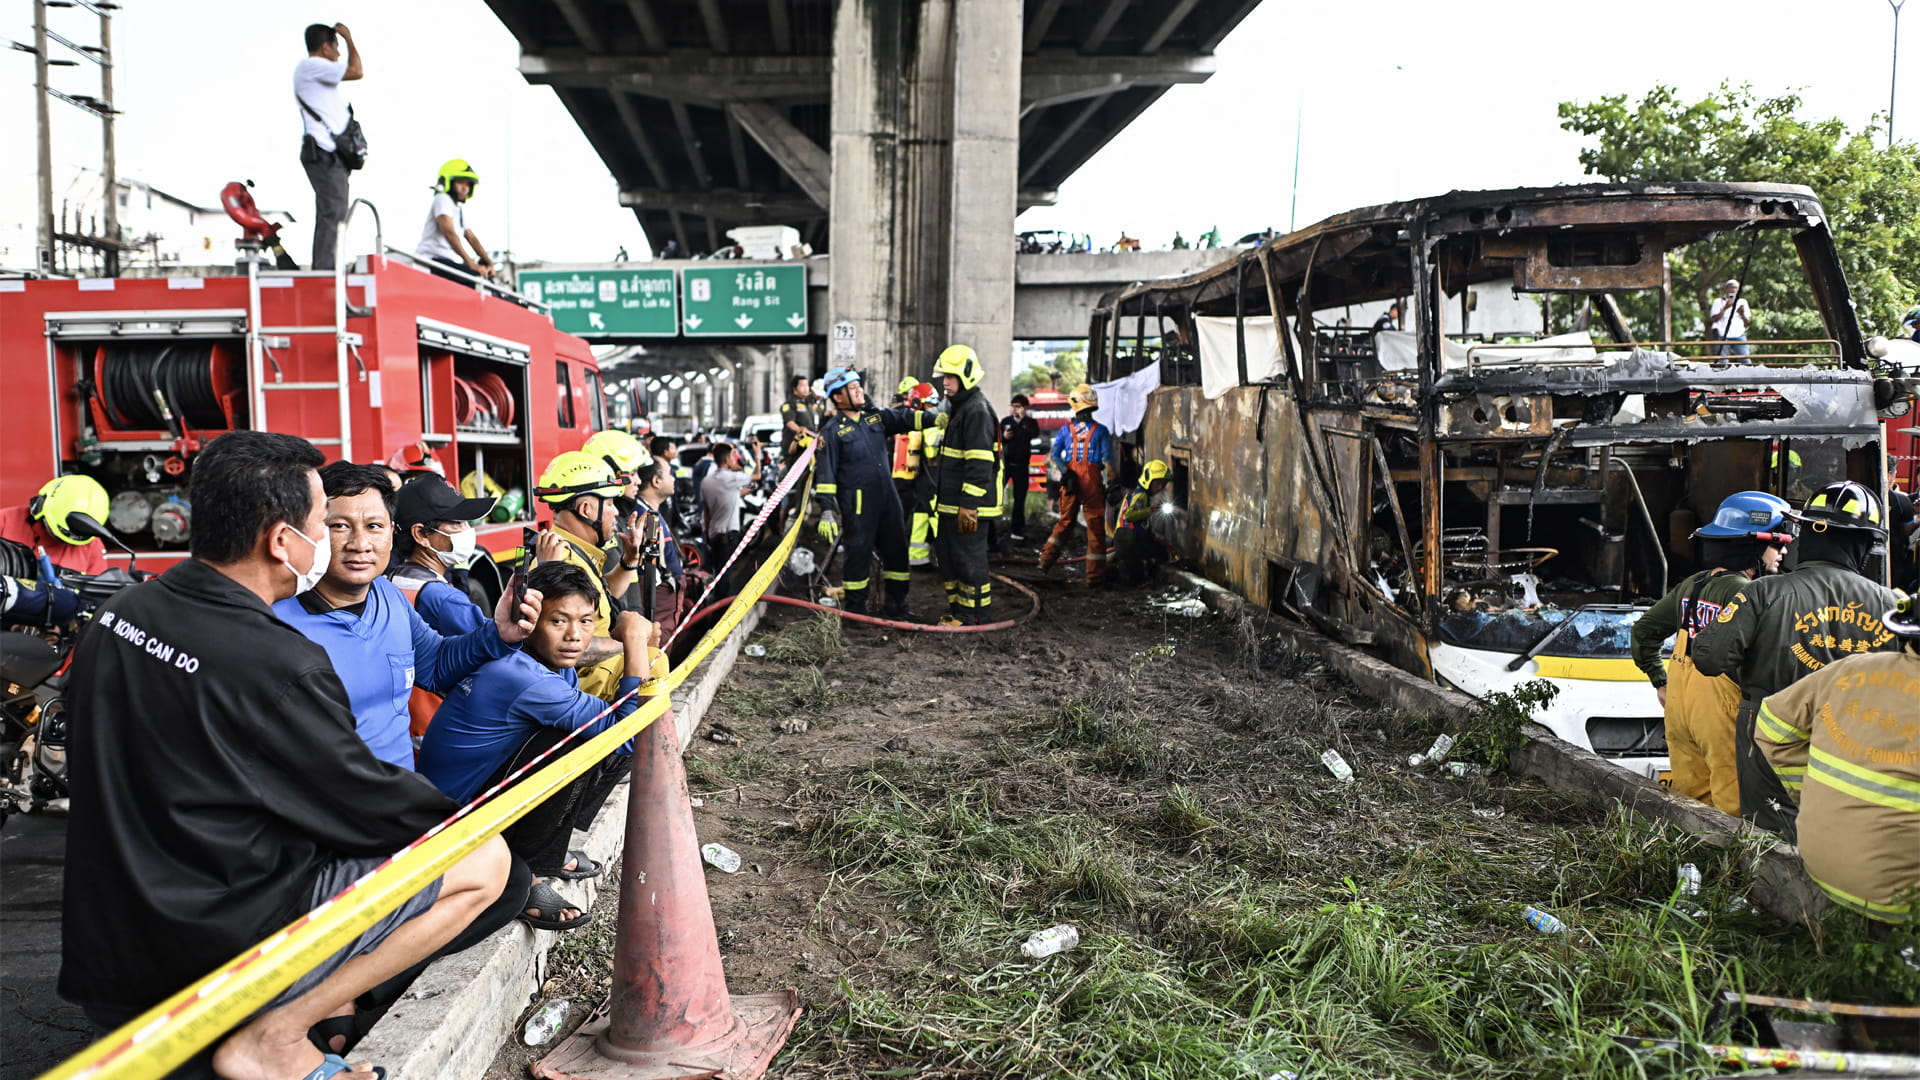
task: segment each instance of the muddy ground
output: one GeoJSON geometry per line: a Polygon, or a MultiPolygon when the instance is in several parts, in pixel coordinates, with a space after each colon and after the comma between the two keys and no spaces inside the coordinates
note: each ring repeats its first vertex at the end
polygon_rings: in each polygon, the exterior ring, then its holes
{"type": "MultiPolygon", "coordinates": [[[[1088,590],[1078,574],[1007,567],[1040,598],[1039,612],[1013,631],[974,635],[903,634],[775,606],[753,638],[768,654],[741,658],[686,758],[700,836],[741,853],[741,872],[706,876],[730,984],[736,994],[795,986],[806,1010],[769,1076],[1433,1076],[1706,1075],[1692,1063],[1647,1064],[1610,1048],[1618,1029],[1672,1036],[1723,1034],[1699,1002],[1736,978],[1773,992],[1912,998],[1851,937],[1826,943],[1739,907],[1742,860],[1497,772],[1462,779],[1406,762],[1447,724],[1377,709],[1309,659],[1279,651],[1253,620],[1170,615],[1151,589],[1088,590]],[[1079,927],[1081,948],[1034,962],[1018,952],[1026,935],[1056,922],[1079,927]],[[1699,899],[1674,896],[1675,871],[1696,862],[1709,885],[1699,899]],[[1557,912],[1570,929],[1544,936],[1524,922],[1527,903],[1557,912]],[[1356,783],[1339,784],[1318,758],[1331,747],[1353,764],[1356,783]]],[[[607,991],[615,895],[603,891],[592,923],[554,951],[543,998],[572,998],[574,1026],[607,991]]],[[[1497,766],[1520,710],[1491,710],[1462,727],[1456,756],[1497,766]]],[[[536,1050],[506,1046],[486,1076],[521,1078],[536,1050]]],[[[931,614],[939,587],[916,574],[915,607],[931,614]]],[[[997,583],[996,606],[1025,615],[1028,599],[997,583]]]]}

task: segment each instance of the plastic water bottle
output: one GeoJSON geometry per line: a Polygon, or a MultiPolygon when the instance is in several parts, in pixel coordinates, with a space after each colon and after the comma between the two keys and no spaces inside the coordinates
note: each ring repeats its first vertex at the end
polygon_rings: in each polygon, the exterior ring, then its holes
{"type": "Polygon", "coordinates": [[[1033,933],[1021,947],[1022,953],[1028,957],[1036,959],[1075,948],[1080,940],[1076,926],[1061,924],[1033,933]]]}
{"type": "Polygon", "coordinates": [[[718,843],[709,843],[702,846],[701,851],[704,861],[724,873],[732,874],[739,871],[742,861],[741,856],[736,852],[718,843]]]}
{"type": "Polygon", "coordinates": [[[561,999],[548,1002],[530,1017],[523,1030],[523,1040],[527,1046],[541,1046],[550,1042],[565,1024],[570,1010],[570,1000],[561,999]]]}
{"type": "Polygon", "coordinates": [[[746,645],[743,651],[747,657],[758,658],[765,657],[767,652],[766,647],[762,644],[755,643],[746,645]]]}
{"type": "Polygon", "coordinates": [[[1538,931],[1547,934],[1555,934],[1564,932],[1566,928],[1564,923],[1552,914],[1541,910],[1530,905],[1523,908],[1523,914],[1528,924],[1538,931]]]}
{"type": "Polygon", "coordinates": [[[1354,773],[1350,766],[1336,750],[1328,749],[1322,754],[1320,759],[1328,770],[1342,783],[1352,783],[1355,779],[1354,773]]]}
{"type": "Polygon", "coordinates": [[[1456,777],[1467,778],[1479,776],[1483,771],[1481,766],[1475,763],[1455,761],[1444,764],[1445,771],[1456,777]]]}
{"type": "Polygon", "coordinates": [[[1429,749],[1424,756],[1425,760],[1436,765],[1443,764],[1455,741],[1451,734],[1443,733],[1437,736],[1429,749]]]}
{"type": "Polygon", "coordinates": [[[1695,897],[1700,893],[1702,879],[1701,873],[1694,863],[1686,863],[1677,868],[1677,880],[1680,896],[1695,897]]]}

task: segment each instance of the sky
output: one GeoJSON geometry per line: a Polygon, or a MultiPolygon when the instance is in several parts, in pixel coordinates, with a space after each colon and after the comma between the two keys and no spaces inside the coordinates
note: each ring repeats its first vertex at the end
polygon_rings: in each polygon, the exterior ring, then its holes
{"type": "MultiPolygon", "coordinates": [[[[1490,188],[1580,181],[1577,138],[1558,129],[1557,103],[1623,93],[1636,98],[1661,81],[1700,97],[1723,81],[1751,83],[1761,94],[1798,90],[1809,113],[1862,126],[1887,109],[1892,17],[1887,0],[1836,0],[1817,6],[1779,0],[1618,0],[1602,7],[1533,0],[1378,0],[1365,6],[1265,0],[1218,49],[1219,72],[1205,84],[1173,88],[1060,188],[1058,205],[1028,210],[1016,227],[1087,232],[1103,247],[1125,230],[1151,247],[1218,227],[1225,236],[1302,224],[1354,207],[1459,188],[1490,188]],[[1293,188],[1296,132],[1300,145],[1298,192],[1293,188]]],[[[639,258],[648,245],[632,214],[617,204],[617,185],[549,89],[524,83],[515,42],[480,0],[279,0],[122,0],[114,25],[120,173],[211,207],[227,180],[252,178],[260,205],[294,213],[288,248],[304,263],[310,246],[311,193],[297,159],[301,128],[289,86],[306,23],[345,21],[365,48],[366,79],[349,87],[373,151],[352,189],[379,207],[387,245],[411,249],[419,235],[439,162],[464,156],[483,178],[467,220],[484,242],[530,260],[609,261],[622,246],[639,258]]],[[[20,242],[34,209],[32,56],[9,50],[0,59],[0,225],[0,267],[27,265],[32,244],[20,242]]],[[[98,122],[55,100],[55,202],[81,164],[98,162],[98,122]]],[[[1896,115],[1912,139],[1920,130],[1920,26],[1911,26],[1896,115]]],[[[97,20],[76,8],[50,12],[52,29],[82,43],[97,40],[97,20]]],[[[31,4],[12,0],[0,7],[0,40],[31,41],[31,4]]],[[[97,68],[55,69],[56,88],[96,93],[97,68]]],[[[372,224],[355,223],[350,249],[371,248],[372,224]]]]}

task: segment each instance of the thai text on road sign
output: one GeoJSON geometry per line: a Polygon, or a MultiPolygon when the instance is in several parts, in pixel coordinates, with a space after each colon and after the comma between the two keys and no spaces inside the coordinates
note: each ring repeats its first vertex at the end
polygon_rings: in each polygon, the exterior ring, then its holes
{"type": "Polygon", "coordinates": [[[681,329],[688,336],[804,336],[807,331],[806,296],[806,267],[799,265],[735,265],[683,269],[681,329]]]}
{"type": "Polygon", "coordinates": [[[519,277],[520,290],[530,299],[547,304],[558,330],[585,336],[617,335],[641,337],[677,337],[676,274],[670,269],[601,269],[597,270],[523,272],[519,277]]]}

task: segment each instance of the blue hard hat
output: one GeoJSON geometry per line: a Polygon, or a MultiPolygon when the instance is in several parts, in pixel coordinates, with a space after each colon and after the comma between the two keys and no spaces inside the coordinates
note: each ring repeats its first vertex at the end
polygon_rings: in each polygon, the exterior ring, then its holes
{"type": "Polygon", "coordinates": [[[827,371],[821,380],[821,390],[824,396],[831,398],[833,394],[853,383],[862,381],[860,375],[849,367],[836,367],[827,371]]]}
{"type": "Polygon", "coordinates": [[[1713,521],[1697,529],[1692,536],[1706,538],[1756,538],[1766,534],[1767,539],[1788,533],[1789,529],[1781,525],[1791,507],[1784,499],[1770,493],[1755,491],[1743,491],[1727,497],[1716,510],[1713,521]]]}

